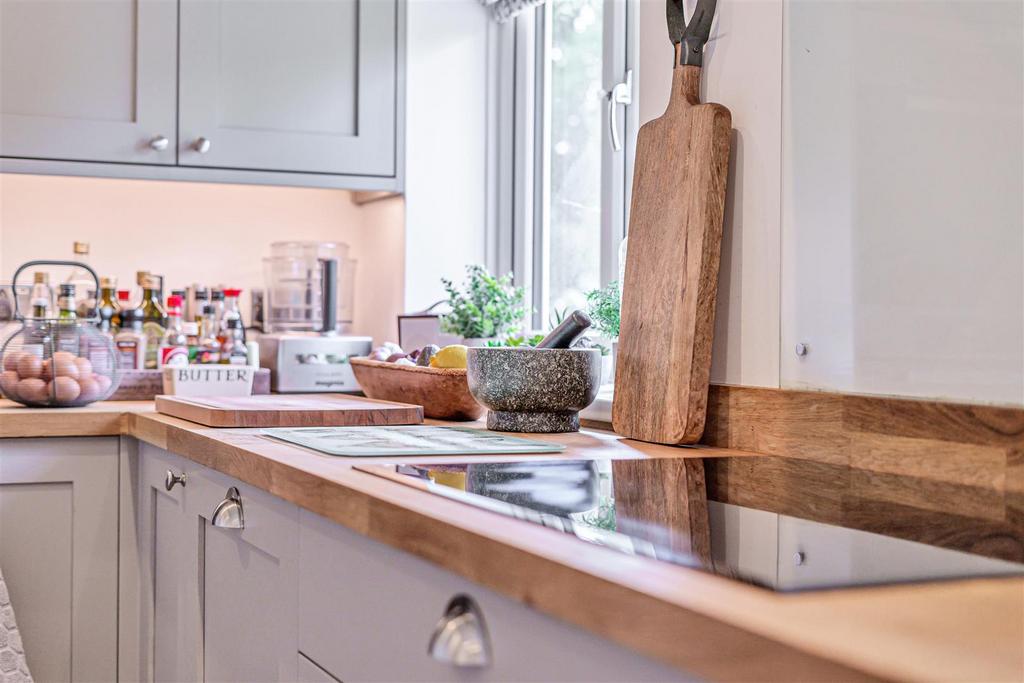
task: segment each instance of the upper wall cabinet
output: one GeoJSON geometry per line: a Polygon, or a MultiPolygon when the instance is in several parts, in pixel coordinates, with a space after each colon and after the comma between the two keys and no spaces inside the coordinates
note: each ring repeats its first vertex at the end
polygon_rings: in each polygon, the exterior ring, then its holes
{"type": "Polygon", "coordinates": [[[158,164],[175,164],[177,2],[170,0],[4,0],[0,4],[0,155],[10,157],[158,164]]]}
{"type": "Polygon", "coordinates": [[[0,116],[0,171],[349,187],[355,189],[400,189],[399,146],[402,0],[0,0],[0,116]]]}
{"type": "Polygon", "coordinates": [[[291,1],[181,0],[179,162],[184,165],[387,176],[394,174],[396,3],[385,0],[321,0],[291,1]]]}

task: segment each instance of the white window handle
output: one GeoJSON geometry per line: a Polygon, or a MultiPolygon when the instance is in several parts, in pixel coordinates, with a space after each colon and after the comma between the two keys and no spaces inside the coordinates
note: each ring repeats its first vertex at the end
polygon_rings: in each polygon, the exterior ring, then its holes
{"type": "Polygon", "coordinates": [[[620,83],[616,84],[608,94],[608,115],[610,139],[613,151],[619,152],[622,148],[622,145],[618,130],[617,113],[617,105],[621,104],[627,106],[632,104],[633,99],[632,90],[632,70],[627,70],[625,81],[620,83]]]}

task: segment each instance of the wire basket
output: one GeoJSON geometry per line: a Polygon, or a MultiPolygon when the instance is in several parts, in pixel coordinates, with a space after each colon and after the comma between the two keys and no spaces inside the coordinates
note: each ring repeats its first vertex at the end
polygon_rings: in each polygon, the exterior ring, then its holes
{"type": "MultiPolygon", "coordinates": [[[[39,318],[25,318],[15,297],[14,317],[21,327],[0,347],[0,364],[3,370],[0,376],[0,389],[4,397],[23,405],[35,407],[71,407],[80,406],[108,398],[116,390],[119,380],[113,339],[99,329],[99,315],[85,319],[39,318]]],[[[24,270],[42,265],[77,267],[89,271],[96,283],[96,291],[99,292],[99,280],[95,272],[85,263],[40,260],[24,263],[14,274],[11,287],[16,289],[18,276],[24,270]]]]}

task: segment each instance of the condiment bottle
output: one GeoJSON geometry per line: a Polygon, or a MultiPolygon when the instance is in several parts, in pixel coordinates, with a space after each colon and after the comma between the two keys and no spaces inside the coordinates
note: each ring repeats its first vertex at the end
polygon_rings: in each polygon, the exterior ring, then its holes
{"type": "Polygon", "coordinates": [[[105,277],[100,279],[100,295],[98,305],[97,303],[100,320],[100,329],[114,334],[118,331],[114,327],[114,322],[115,316],[118,316],[121,307],[116,298],[116,278],[105,277]]]}
{"type": "Polygon", "coordinates": [[[120,331],[122,324],[122,312],[130,308],[130,290],[117,290],[117,310],[111,318],[111,327],[114,334],[120,331]]]}
{"type": "Polygon", "coordinates": [[[129,308],[122,311],[121,316],[122,327],[114,339],[116,359],[116,364],[119,369],[144,369],[145,362],[147,338],[143,331],[143,316],[141,310],[129,308]]]}
{"type": "Polygon", "coordinates": [[[75,285],[67,283],[60,284],[58,303],[58,319],[55,348],[59,351],[66,351],[78,356],[79,350],[79,342],[77,322],[77,316],[75,308],[75,285]]]}
{"type": "Polygon", "coordinates": [[[238,327],[240,331],[242,341],[245,342],[245,328],[242,319],[239,304],[239,297],[242,290],[235,288],[229,288],[224,290],[224,307],[223,314],[220,321],[220,334],[222,343],[226,341],[229,337],[228,328],[228,322],[233,319],[240,321],[238,327]]]}
{"type": "Polygon", "coordinates": [[[187,340],[188,348],[188,353],[189,363],[195,362],[198,350],[199,335],[199,324],[194,321],[184,321],[182,325],[187,340]]]}
{"type": "Polygon", "coordinates": [[[213,289],[210,293],[210,302],[214,308],[214,316],[217,326],[215,329],[215,333],[219,335],[220,327],[224,312],[224,291],[221,289],[213,289]]]}
{"type": "Polygon", "coordinates": [[[180,367],[189,365],[189,353],[187,337],[183,330],[181,315],[182,296],[175,294],[168,297],[167,312],[167,327],[158,350],[158,367],[180,367]]]}
{"type": "Polygon", "coordinates": [[[229,318],[227,321],[227,326],[224,339],[221,348],[221,363],[233,365],[246,365],[248,358],[248,351],[245,343],[242,338],[241,320],[238,318],[229,318]]]}
{"type": "Polygon", "coordinates": [[[209,291],[204,288],[197,288],[194,293],[194,321],[198,326],[201,322],[202,319],[204,306],[209,302],[209,291]]]}
{"type": "Polygon", "coordinates": [[[143,314],[143,331],[147,337],[147,346],[145,368],[155,370],[158,366],[158,349],[165,332],[166,313],[159,299],[160,280],[158,276],[146,273],[140,280],[143,288],[142,300],[139,307],[143,314]]]}
{"type": "Polygon", "coordinates": [[[217,339],[218,324],[214,304],[208,303],[203,306],[203,314],[200,323],[199,342],[196,357],[196,362],[202,364],[214,364],[219,363],[221,351],[220,344],[217,339]]]}
{"type": "Polygon", "coordinates": [[[49,273],[40,271],[34,272],[34,282],[30,296],[31,305],[33,308],[33,317],[40,318],[47,318],[54,304],[53,297],[53,292],[49,283],[49,273]],[[38,312],[40,305],[42,308],[42,314],[38,312]]]}

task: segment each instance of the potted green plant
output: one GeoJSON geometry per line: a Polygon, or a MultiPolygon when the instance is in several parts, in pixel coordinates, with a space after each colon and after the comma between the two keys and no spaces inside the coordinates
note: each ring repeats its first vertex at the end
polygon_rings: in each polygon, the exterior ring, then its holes
{"type": "Polygon", "coordinates": [[[466,346],[481,346],[497,337],[519,331],[526,316],[525,289],[513,286],[511,273],[500,277],[492,276],[482,265],[471,265],[466,268],[467,276],[461,288],[456,287],[451,280],[442,278],[442,283],[447,294],[450,312],[441,317],[441,328],[443,332],[462,336],[466,346]]]}
{"type": "Polygon", "coordinates": [[[611,372],[614,372],[614,364],[617,353],[618,339],[620,328],[621,290],[618,281],[612,281],[602,288],[593,290],[586,294],[589,315],[593,323],[594,330],[611,343],[611,372]]]}

